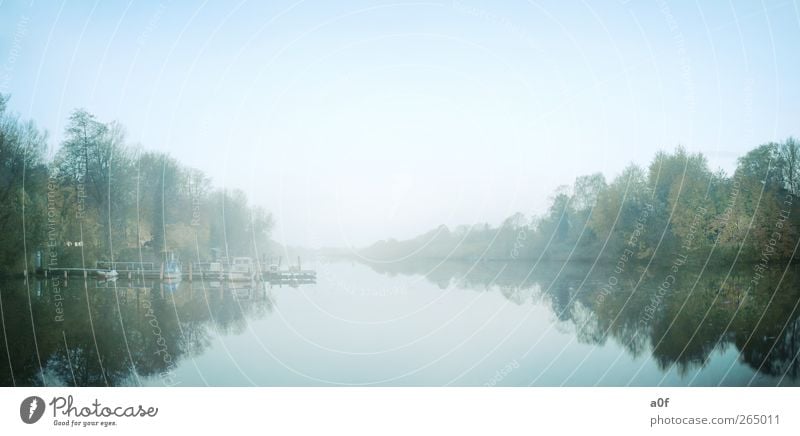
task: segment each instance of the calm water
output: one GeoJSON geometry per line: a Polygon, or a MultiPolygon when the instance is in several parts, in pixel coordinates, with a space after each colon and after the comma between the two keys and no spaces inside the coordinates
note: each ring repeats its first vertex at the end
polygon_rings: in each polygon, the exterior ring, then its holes
{"type": "Polygon", "coordinates": [[[66,284],[60,281],[0,282],[4,334],[0,343],[0,382],[4,385],[178,385],[182,386],[417,385],[579,386],[672,385],[798,385],[800,330],[797,306],[800,290],[794,267],[781,279],[782,270],[767,274],[749,291],[753,270],[742,266],[739,273],[681,270],[667,292],[657,291],[671,271],[654,268],[615,275],[611,268],[559,264],[530,266],[522,263],[446,263],[424,262],[370,266],[350,261],[317,261],[318,284],[293,287],[258,284],[232,288],[224,283],[183,281],[179,285],[124,280],[109,283],[73,278],[66,284]],[[612,281],[613,289],[602,287],[612,281]]]}

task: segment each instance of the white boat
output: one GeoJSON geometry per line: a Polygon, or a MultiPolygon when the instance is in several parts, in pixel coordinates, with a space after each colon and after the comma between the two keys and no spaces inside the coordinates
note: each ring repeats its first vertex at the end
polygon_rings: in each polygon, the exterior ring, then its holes
{"type": "Polygon", "coordinates": [[[248,257],[235,257],[230,267],[226,278],[231,281],[250,281],[254,279],[255,272],[252,259],[248,257]]]}
{"type": "Polygon", "coordinates": [[[181,266],[179,262],[173,258],[164,263],[163,268],[163,280],[170,281],[176,281],[181,280],[182,277],[181,266]]]}
{"type": "Polygon", "coordinates": [[[118,272],[115,270],[112,269],[108,270],[97,270],[96,275],[100,278],[108,280],[112,279],[116,279],[118,276],[118,272]]]}

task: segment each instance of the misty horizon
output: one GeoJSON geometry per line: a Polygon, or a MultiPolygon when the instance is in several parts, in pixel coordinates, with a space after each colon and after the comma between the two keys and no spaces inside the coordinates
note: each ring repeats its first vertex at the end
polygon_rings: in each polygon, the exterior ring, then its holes
{"type": "Polygon", "coordinates": [[[798,33],[795,6],[789,3],[711,5],[620,3],[599,10],[554,3],[529,8],[522,4],[486,5],[465,1],[424,3],[348,2],[310,6],[281,2],[259,5],[208,4],[198,8],[178,4],[80,5],[52,9],[23,2],[5,2],[1,25],[0,53],[5,57],[0,93],[9,95],[8,108],[48,131],[51,158],[59,150],[71,110],[83,107],[105,123],[116,119],[125,126],[129,143],[169,154],[182,163],[207,173],[217,187],[240,189],[275,217],[274,240],[285,245],[311,247],[364,247],[378,240],[411,238],[443,224],[451,228],[485,222],[495,226],[514,213],[544,214],[556,189],[580,176],[600,172],[611,180],[630,162],[645,166],[658,150],[671,151],[680,145],[707,156],[710,168],[733,172],[739,157],[755,146],[797,135],[796,120],[800,118],[800,86],[792,78],[800,65],[790,42],[798,33]]]}
{"type": "MultiPolygon", "coordinates": [[[[650,387],[635,405],[607,410],[588,403],[548,404],[566,417],[592,410],[588,420],[548,421],[557,428],[586,421],[589,430],[636,420],[639,430],[692,411],[687,420],[713,413],[721,424],[793,425],[789,411],[762,399],[776,399],[774,391],[729,397],[731,406],[703,400],[704,411],[664,389],[671,387],[800,387],[800,55],[800,1],[624,1],[605,2],[442,0],[277,0],[266,2],[44,2],[0,0],[0,325],[0,385],[25,387],[324,386],[440,387],[650,387]]],[[[515,391],[509,409],[483,389],[478,402],[459,397],[452,413],[437,409],[425,415],[447,418],[445,430],[465,418],[463,404],[499,413],[478,430],[509,429],[506,417],[537,409],[524,389],[515,391]]],[[[315,410],[280,400],[301,427],[315,410]]],[[[369,409],[357,408],[343,414],[348,432],[369,409]]],[[[371,430],[400,432],[393,415],[371,430]]],[[[23,401],[18,427],[36,420],[23,401]]],[[[396,416],[413,422],[403,405],[396,416]]]]}

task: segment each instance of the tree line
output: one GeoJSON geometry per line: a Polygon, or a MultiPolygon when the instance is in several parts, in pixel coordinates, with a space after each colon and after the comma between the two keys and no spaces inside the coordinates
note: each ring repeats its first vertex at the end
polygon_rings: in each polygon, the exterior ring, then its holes
{"type": "Polygon", "coordinates": [[[408,257],[474,260],[534,260],[538,259],[607,261],[652,259],[669,263],[675,255],[698,257],[713,254],[712,259],[727,261],[733,258],[754,262],[793,258],[798,235],[797,228],[800,218],[796,197],[800,188],[800,143],[792,137],[782,142],[760,145],[740,158],[733,174],[711,170],[705,157],[700,153],[691,153],[681,146],[671,152],[659,151],[647,167],[630,164],[609,182],[602,173],[578,177],[571,186],[560,186],[553,195],[549,209],[539,216],[512,215],[497,227],[484,224],[461,226],[452,230],[444,225],[413,239],[380,241],[359,252],[367,260],[400,260],[408,257]]]}
{"type": "Polygon", "coordinates": [[[268,246],[273,219],[267,211],[250,203],[242,191],[214,187],[209,177],[201,171],[185,166],[166,153],[146,150],[127,141],[123,125],[115,121],[103,122],[82,108],[74,110],[68,120],[63,140],[52,158],[48,157],[48,135],[32,123],[7,110],[8,96],[0,96],[0,275],[17,274],[34,269],[34,253],[42,252],[42,264],[63,267],[94,266],[94,261],[161,261],[164,252],[172,251],[185,261],[209,260],[212,247],[227,256],[260,254],[268,246]]]}

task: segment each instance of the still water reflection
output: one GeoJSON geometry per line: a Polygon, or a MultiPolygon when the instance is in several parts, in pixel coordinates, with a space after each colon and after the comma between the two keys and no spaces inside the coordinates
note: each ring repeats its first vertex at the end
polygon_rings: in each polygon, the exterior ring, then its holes
{"type": "Polygon", "coordinates": [[[0,345],[0,382],[4,385],[174,385],[185,386],[292,385],[508,385],[512,386],[675,385],[798,385],[800,280],[794,270],[768,272],[752,287],[752,269],[702,271],[686,268],[672,275],[667,267],[632,270],[618,274],[586,264],[532,266],[522,263],[407,262],[384,265],[366,265],[349,261],[317,261],[318,284],[293,287],[255,283],[233,287],[223,283],[187,281],[176,284],[128,281],[104,282],[93,280],[0,281],[3,336],[0,345]]]}

